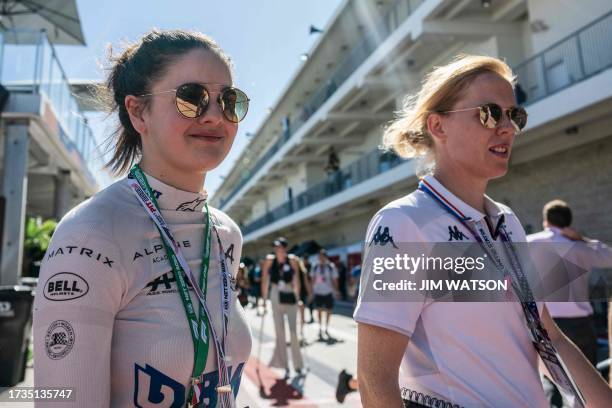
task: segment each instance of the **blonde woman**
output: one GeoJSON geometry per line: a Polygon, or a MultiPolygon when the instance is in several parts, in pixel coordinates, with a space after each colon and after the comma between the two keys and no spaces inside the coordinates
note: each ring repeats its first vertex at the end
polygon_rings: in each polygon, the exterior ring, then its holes
{"type": "Polygon", "coordinates": [[[603,407],[612,400],[610,390],[577,348],[559,331],[543,305],[525,297],[528,290],[521,286],[521,303],[514,296],[507,302],[476,303],[368,301],[368,286],[373,275],[373,260],[388,240],[374,240],[377,230],[385,231],[399,249],[402,243],[448,243],[450,229],[456,238],[464,238],[499,256],[488,265],[506,276],[524,276],[522,267],[528,260],[519,258],[513,250],[517,242],[525,242],[525,232],[512,210],[485,195],[488,182],[506,174],[515,137],[526,125],[527,113],[515,104],[512,72],[504,62],[494,58],[478,56],[460,56],[447,65],[436,68],[427,76],[420,92],[409,100],[400,116],[384,133],[384,143],[403,157],[419,156],[428,160],[432,173],[423,177],[417,190],[383,207],[372,219],[367,232],[360,295],[354,316],[358,324],[358,365],[359,389],[364,407],[414,407],[425,406],[448,407],[546,407],[547,403],[538,372],[538,354],[532,340],[536,338],[543,354],[553,360],[557,351],[568,370],[549,362],[546,368],[557,371],[557,377],[575,397],[580,407],[580,391],[589,406],[603,407]]]}

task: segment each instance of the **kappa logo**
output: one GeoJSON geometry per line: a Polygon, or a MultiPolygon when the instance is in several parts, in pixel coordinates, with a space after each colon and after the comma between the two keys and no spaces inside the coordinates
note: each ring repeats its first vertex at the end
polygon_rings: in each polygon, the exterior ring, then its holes
{"type": "Polygon", "coordinates": [[[398,249],[398,247],[396,246],[392,237],[389,233],[389,227],[385,227],[379,226],[377,231],[374,236],[370,244],[370,246],[373,244],[377,245],[384,246],[388,243],[391,243],[394,248],[398,249]]]}
{"type": "Polygon", "coordinates": [[[64,320],[57,320],[52,322],[46,333],[45,342],[46,351],[49,358],[53,360],[58,360],[64,358],[72,349],[75,342],[75,333],[70,323],[64,320]]]}
{"type": "Polygon", "coordinates": [[[460,241],[464,240],[464,238],[469,240],[469,238],[463,234],[463,232],[459,230],[457,226],[448,226],[449,236],[448,242],[449,241],[453,241],[451,240],[460,241]]]}
{"type": "Polygon", "coordinates": [[[194,212],[200,209],[201,209],[201,204],[205,202],[207,200],[204,198],[196,198],[195,200],[183,203],[179,205],[176,209],[178,211],[187,211],[194,212]]]}
{"type": "Polygon", "coordinates": [[[58,248],[53,250],[49,250],[47,254],[47,260],[51,260],[51,259],[61,255],[70,255],[85,256],[89,258],[93,259],[106,265],[111,269],[114,261],[105,256],[99,252],[93,250],[88,248],[70,245],[66,246],[61,246],[58,248]]]}
{"type": "Polygon", "coordinates": [[[80,276],[76,274],[68,272],[61,272],[52,276],[45,282],[44,291],[43,293],[45,298],[52,301],[64,301],[76,299],[85,296],[88,292],[89,286],[86,280],[80,276]]]}

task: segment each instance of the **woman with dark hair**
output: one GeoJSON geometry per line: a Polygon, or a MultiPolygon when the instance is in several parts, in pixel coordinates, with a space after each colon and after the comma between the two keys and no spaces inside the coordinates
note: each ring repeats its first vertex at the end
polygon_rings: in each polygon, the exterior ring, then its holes
{"type": "MultiPolygon", "coordinates": [[[[518,250],[517,243],[526,242],[525,232],[511,208],[494,201],[485,194],[488,182],[506,174],[515,136],[526,126],[527,112],[515,102],[512,71],[502,60],[484,56],[461,56],[445,66],[437,67],[426,78],[419,93],[408,100],[399,118],[388,127],[382,140],[403,157],[421,156],[427,162],[428,174],[423,174],[417,190],[383,207],[372,219],[367,230],[359,298],[354,316],[358,323],[358,386],[364,407],[546,407],[547,403],[538,371],[539,360],[573,400],[576,407],[583,406],[582,397],[592,407],[610,406],[611,392],[582,354],[557,328],[542,301],[537,303],[528,283],[530,257],[518,250]],[[373,283],[394,273],[393,269],[381,275],[376,263],[391,256],[427,257],[427,243],[453,250],[465,243],[472,244],[489,272],[510,283],[494,302],[461,302],[439,301],[423,292],[412,297],[398,297],[389,291],[378,291],[373,283]]],[[[413,275],[397,268],[403,278],[428,273],[423,267],[413,275]]],[[[451,279],[458,279],[465,270],[449,269],[451,279]]]]}
{"type": "Polygon", "coordinates": [[[181,406],[190,405],[234,407],[242,372],[251,350],[251,335],[232,285],[240,263],[242,239],[238,226],[224,213],[208,206],[204,183],[207,173],[223,162],[233,143],[239,122],[246,116],[249,100],[245,94],[234,86],[229,58],[213,40],[198,32],[153,30],[114,58],[107,84],[112,110],[118,113],[119,124],[112,143],[114,153],[108,165],[116,174],[129,174],[70,211],[60,222],[41,268],[44,291],[36,297],[34,315],[35,383],[38,388],[73,387],[77,406],[181,406]]]}
{"type": "Polygon", "coordinates": [[[300,268],[297,257],[287,252],[288,242],[284,237],[279,237],[273,242],[274,248],[274,253],[267,256],[262,268],[262,296],[264,300],[264,314],[266,310],[266,303],[269,294],[272,309],[276,338],[274,351],[269,366],[285,369],[285,379],[290,378],[289,362],[287,352],[285,316],[289,327],[291,354],[294,369],[298,375],[302,375],[303,361],[297,329],[297,315],[298,309],[297,305],[300,292],[300,281],[299,276],[300,268]]]}

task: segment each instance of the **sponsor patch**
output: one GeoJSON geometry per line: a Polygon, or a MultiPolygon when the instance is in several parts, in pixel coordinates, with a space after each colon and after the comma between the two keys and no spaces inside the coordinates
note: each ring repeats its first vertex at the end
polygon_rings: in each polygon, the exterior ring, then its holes
{"type": "Polygon", "coordinates": [[[448,226],[449,237],[448,241],[454,241],[452,240],[458,241],[462,241],[465,239],[469,239],[468,237],[464,235],[462,231],[459,230],[457,226],[448,226]]]}
{"type": "Polygon", "coordinates": [[[370,243],[370,247],[372,244],[376,245],[385,246],[389,242],[394,248],[398,249],[394,242],[393,238],[389,232],[389,227],[387,227],[379,226],[371,242],[370,243]]]}
{"type": "Polygon", "coordinates": [[[44,291],[43,293],[45,298],[52,301],[64,301],[76,299],[85,296],[89,290],[89,286],[86,280],[79,275],[69,272],[61,272],[52,276],[45,282],[44,291]]]}
{"type": "Polygon", "coordinates": [[[45,342],[46,351],[49,358],[53,360],[58,360],[63,358],[72,350],[75,340],[75,334],[71,324],[64,320],[55,320],[49,327],[46,333],[45,342]]]}
{"type": "Polygon", "coordinates": [[[176,209],[178,211],[186,211],[193,212],[201,210],[202,206],[202,204],[206,202],[206,199],[201,198],[197,198],[192,201],[186,202],[179,205],[176,209]]]}
{"type": "Polygon", "coordinates": [[[59,256],[63,256],[70,255],[91,258],[98,262],[102,263],[112,269],[114,261],[110,259],[98,251],[88,248],[84,247],[80,247],[76,245],[66,245],[54,249],[50,249],[47,253],[46,261],[48,261],[59,256]]]}

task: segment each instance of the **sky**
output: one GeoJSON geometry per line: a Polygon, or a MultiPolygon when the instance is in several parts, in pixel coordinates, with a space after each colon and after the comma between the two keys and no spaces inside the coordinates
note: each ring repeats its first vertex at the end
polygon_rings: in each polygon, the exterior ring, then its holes
{"type": "MultiPolygon", "coordinates": [[[[153,27],[164,29],[180,28],[198,30],[214,38],[232,59],[235,67],[235,81],[237,86],[245,91],[251,100],[248,116],[240,123],[238,133],[231,152],[221,165],[207,175],[205,187],[211,196],[223,181],[223,176],[228,174],[248,142],[246,134],[256,132],[267,115],[267,109],[273,107],[290,80],[304,62],[300,59],[300,55],[310,50],[320,34],[309,34],[310,24],[324,29],[342,0],[225,0],[221,1],[189,0],[77,0],[77,6],[87,46],[57,46],[56,50],[69,79],[103,80],[105,73],[107,48],[110,43],[116,51],[127,41],[135,41],[153,27]]],[[[101,147],[110,134],[114,118],[105,119],[105,114],[88,114],[90,124],[101,147]]],[[[112,182],[111,178],[100,173],[95,175],[102,187],[112,182]]]]}

